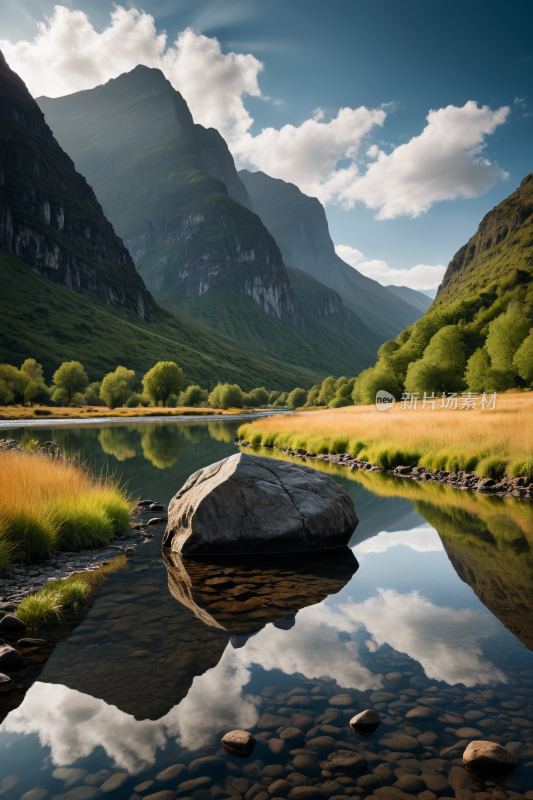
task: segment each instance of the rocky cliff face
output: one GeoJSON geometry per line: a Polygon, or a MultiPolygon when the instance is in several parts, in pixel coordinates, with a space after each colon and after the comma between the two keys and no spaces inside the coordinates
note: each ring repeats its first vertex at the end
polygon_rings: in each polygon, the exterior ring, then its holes
{"type": "Polygon", "coordinates": [[[71,160],[57,143],[40,110],[21,79],[9,67],[0,52],[0,249],[23,260],[37,273],[55,282],[86,296],[96,298],[108,304],[122,306],[142,319],[149,318],[157,307],[136,270],[130,255],[104,215],[91,188],[82,176],[77,173],[71,160]]]}
{"type": "Polygon", "coordinates": [[[357,314],[366,325],[372,328],[379,344],[390,338],[394,338],[406,327],[422,316],[422,312],[389,291],[378,283],[362,275],[337,256],[332,242],[324,209],[317,199],[306,196],[294,185],[278,179],[274,179],[264,173],[241,170],[239,176],[248,190],[255,210],[279,245],[286,267],[305,271],[321,283],[339,293],[344,303],[357,314]]]}
{"type": "Polygon", "coordinates": [[[463,246],[456,253],[448,266],[435,300],[435,305],[452,301],[463,295],[473,294],[488,287],[491,283],[500,282],[509,276],[518,269],[531,273],[533,269],[533,172],[522,180],[520,187],[485,216],[480,224],[476,234],[463,246]]]}
{"type": "Polygon", "coordinates": [[[133,71],[92,90],[57,99],[39,98],[39,104],[53,124],[59,139],[73,157],[78,167],[93,184],[104,209],[129,248],[149,288],[163,292],[173,292],[186,298],[199,297],[222,281],[225,290],[248,295],[268,314],[293,326],[302,327],[298,309],[278,246],[261,221],[252,211],[249,195],[239,178],[226,143],[215,130],[195,125],[186,103],[159,71],[138,65],[133,71]]]}

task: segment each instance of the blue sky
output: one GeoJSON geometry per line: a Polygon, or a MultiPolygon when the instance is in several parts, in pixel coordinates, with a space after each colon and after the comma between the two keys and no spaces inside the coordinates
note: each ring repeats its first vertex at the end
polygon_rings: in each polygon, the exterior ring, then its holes
{"type": "MultiPolygon", "coordinates": [[[[34,94],[63,94],[100,83],[140,62],[162,67],[173,84],[184,94],[197,121],[220,128],[240,164],[290,180],[324,201],[334,243],[346,247],[341,255],[367,274],[389,283],[390,269],[412,270],[417,265],[445,265],[475,231],[483,216],[518,186],[521,179],[532,170],[533,114],[533,50],[531,5],[523,3],[449,2],[445,4],[383,2],[369,3],[334,0],[327,3],[310,0],[255,0],[251,2],[148,0],[123,4],[126,10],[120,40],[102,36],[109,29],[114,5],[106,0],[63,0],[64,15],[54,17],[54,2],[47,0],[4,0],[0,38],[9,63],[21,74],[34,94]],[[61,53],[69,50],[76,10],[88,14],[93,44],[76,66],[77,47],[62,64],[61,53]],[[193,33],[168,55],[177,36],[189,27],[193,33]],[[37,24],[49,17],[40,42],[36,42],[37,24]],[[211,46],[216,39],[221,44],[218,56],[211,46]],[[432,109],[437,112],[428,128],[427,116],[432,109]],[[153,44],[164,30],[166,43],[153,44]],[[230,52],[248,57],[230,61],[230,52]],[[154,29],[150,32],[148,14],[154,18],[154,29]],[[390,158],[396,147],[409,144],[390,158]],[[339,109],[349,109],[341,120],[339,109]]],[[[438,284],[439,270],[410,271],[410,285],[426,288],[438,284]]]]}

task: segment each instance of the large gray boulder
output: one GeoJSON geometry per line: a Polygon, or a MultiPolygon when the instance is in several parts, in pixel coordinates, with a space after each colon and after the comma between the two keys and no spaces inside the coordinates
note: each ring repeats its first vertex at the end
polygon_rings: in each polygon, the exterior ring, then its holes
{"type": "Polygon", "coordinates": [[[246,453],[238,453],[192,474],[168,506],[168,521],[163,546],[184,554],[229,554],[263,552],[301,551],[346,546],[358,522],[352,499],[335,481],[323,473],[305,466],[246,453]]]}

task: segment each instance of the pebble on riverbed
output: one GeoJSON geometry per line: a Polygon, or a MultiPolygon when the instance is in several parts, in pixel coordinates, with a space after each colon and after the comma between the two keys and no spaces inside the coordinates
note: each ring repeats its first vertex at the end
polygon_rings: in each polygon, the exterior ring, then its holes
{"type": "Polygon", "coordinates": [[[224,748],[230,755],[234,755],[241,758],[247,758],[251,755],[257,743],[251,733],[243,730],[234,730],[224,735],[221,741],[224,748]]]}
{"type": "Polygon", "coordinates": [[[485,778],[501,778],[507,776],[515,770],[517,763],[516,757],[511,751],[500,745],[489,741],[476,741],[470,743],[465,750],[463,756],[463,760],[466,767],[478,776],[485,778]]]}
{"type": "Polygon", "coordinates": [[[364,736],[369,736],[375,733],[381,722],[381,716],[375,709],[368,709],[358,714],[350,720],[350,728],[357,733],[364,736]]]}

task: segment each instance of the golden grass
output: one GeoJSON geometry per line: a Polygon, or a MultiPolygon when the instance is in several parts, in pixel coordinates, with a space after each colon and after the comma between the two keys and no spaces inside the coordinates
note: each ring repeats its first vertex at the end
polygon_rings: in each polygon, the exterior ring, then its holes
{"type": "Polygon", "coordinates": [[[98,406],[78,407],[51,407],[37,406],[33,407],[21,406],[0,406],[0,419],[10,420],[23,419],[88,419],[102,416],[108,418],[118,418],[156,416],[164,415],[169,416],[189,415],[194,416],[233,415],[239,413],[251,413],[254,409],[213,409],[193,407],[160,408],[150,407],[131,408],[123,407],[112,410],[107,407],[98,406]]]}
{"type": "Polygon", "coordinates": [[[315,453],[348,452],[364,460],[387,468],[407,464],[451,471],[462,469],[495,476],[505,470],[514,475],[533,475],[533,392],[499,395],[495,410],[452,410],[434,409],[400,410],[399,404],[385,412],[378,412],[374,406],[353,406],[265,418],[240,426],[239,435],[257,445],[299,447],[315,453]]]}
{"type": "Polygon", "coordinates": [[[2,490],[0,497],[0,547],[4,554],[4,561],[11,554],[18,559],[27,562],[46,557],[58,549],[78,549],[106,545],[115,533],[126,530],[135,504],[115,480],[95,476],[82,465],[71,460],[40,454],[15,451],[0,452],[0,483],[2,490]]]}

